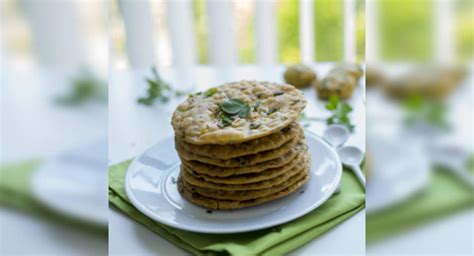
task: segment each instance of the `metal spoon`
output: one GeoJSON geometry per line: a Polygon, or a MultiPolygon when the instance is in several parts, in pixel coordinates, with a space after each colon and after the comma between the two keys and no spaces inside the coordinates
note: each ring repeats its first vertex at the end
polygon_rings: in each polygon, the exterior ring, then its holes
{"type": "Polygon", "coordinates": [[[337,151],[342,162],[344,166],[352,170],[365,190],[365,177],[360,168],[360,164],[361,164],[363,160],[364,154],[360,149],[354,146],[347,146],[341,148],[337,151]]]}
{"type": "Polygon", "coordinates": [[[338,124],[334,124],[329,126],[328,126],[324,132],[323,133],[323,139],[333,147],[336,149],[342,146],[348,139],[350,134],[348,129],[346,126],[338,124]]]}

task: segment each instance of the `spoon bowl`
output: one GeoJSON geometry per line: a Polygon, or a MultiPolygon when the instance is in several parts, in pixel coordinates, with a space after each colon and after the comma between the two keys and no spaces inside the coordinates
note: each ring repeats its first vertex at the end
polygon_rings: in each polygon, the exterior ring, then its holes
{"type": "Polygon", "coordinates": [[[359,165],[362,163],[364,155],[362,151],[358,148],[353,146],[349,146],[339,149],[338,151],[341,161],[344,165],[359,165]]]}
{"type": "Polygon", "coordinates": [[[338,124],[334,124],[329,126],[328,126],[324,132],[323,133],[323,139],[327,142],[333,147],[337,149],[338,148],[342,146],[348,139],[350,134],[348,129],[346,126],[338,124]]]}

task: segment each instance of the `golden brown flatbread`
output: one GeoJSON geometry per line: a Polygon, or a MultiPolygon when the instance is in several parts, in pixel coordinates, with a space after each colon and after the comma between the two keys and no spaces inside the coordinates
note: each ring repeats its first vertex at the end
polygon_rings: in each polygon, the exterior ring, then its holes
{"type": "Polygon", "coordinates": [[[303,135],[303,130],[297,122],[293,122],[288,126],[276,132],[264,137],[240,143],[233,144],[219,145],[213,144],[197,145],[186,142],[181,138],[177,137],[176,140],[185,151],[196,153],[194,154],[219,159],[229,159],[247,155],[253,154],[278,148],[296,137],[303,135]]]}
{"type": "Polygon", "coordinates": [[[283,156],[264,162],[252,166],[240,167],[233,167],[231,168],[221,167],[196,161],[187,161],[181,158],[181,162],[190,167],[194,172],[214,177],[228,177],[228,176],[262,172],[268,169],[273,168],[281,167],[287,164],[300,154],[303,154],[307,150],[307,146],[304,142],[299,144],[298,144],[283,156]]]}
{"type": "Polygon", "coordinates": [[[259,190],[247,190],[231,191],[211,189],[193,186],[193,185],[188,183],[183,179],[181,177],[182,186],[184,186],[192,191],[204,196],[211,198],[227,200],[231,200],[244,201],[266,196],[277,193],[287,188],[300,180],[304,177],[308,175],[308,171],[309,167],[305,168],[295,175],[292,176],[283,182],[277,185],[267,188],[259,190]]]}
{"type": "Polygon", "coordinates": [[[265,202],[277,199],[290,194],[295,191],[306,183],[309,178],[309,175],[307,175],[297,182],[285,189],[273,194],[266,196],[244,201],[228,200],[223,200],[211,198],[206,197],[193,192],[185,187],[178,184],[178,189],[181,195],[189,201],[194,204],[210,209],[220,210],[224,210],[237,209],[251,206],[261,204],[265,202]]]}
{"type": "Polygon", "coordinates": [[[176,136],[192,144],[234,144],[267,136],[286,127],[297,119],[300,113],[306,105],[306,100],[302,92],[291,85],[256,81],[241,81],[224,84],[202,93],[192,94],[183,102],[179,104],[172,117],[172,123],[176,136]],[[244,112],[236,111],[230,118],[225,118],[222,114],[223,106],[230,101],[240,101],[246,109],[244,112]]]}

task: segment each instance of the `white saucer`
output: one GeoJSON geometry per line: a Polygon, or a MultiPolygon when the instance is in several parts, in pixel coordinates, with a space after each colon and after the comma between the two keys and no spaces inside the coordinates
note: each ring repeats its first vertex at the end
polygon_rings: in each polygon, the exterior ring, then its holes
{"type": "Polygon", "coordinates": [[[251,231],[270,227],[293,220],[313,210],[324,203],[333,193],[337,187],[342,175],[342,166],[336,152],[327,144],[320,139],[310,134],[305,134],[311,155],[312,161],[309,180],[305,185],[293,193],[280,199],[252,207],[229,211],[209,211],[204,208],[196,206],[182,198],[178,191],[176,182],[179,171],[180,162],[174,147],[174,139],[170,137],[160,142],[137,157],[130,166],[126,174],[125,187],[129,199],[134,206],[145,215],[161,223],[177,228],[185,230],[206,233],[231,233],[251,231]]]}

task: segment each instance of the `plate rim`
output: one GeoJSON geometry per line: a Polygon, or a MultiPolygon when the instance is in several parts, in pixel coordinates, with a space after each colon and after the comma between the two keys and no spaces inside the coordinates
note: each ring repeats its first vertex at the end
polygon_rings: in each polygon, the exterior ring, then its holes
{"type": "MultiPolygon", "coordinates": [[[[419,175],[424,176],[423,180],[418,182],[419,184],[415,187],[411,187],[407,190],[405,190],[403,194],[396,197],[392,197],[387,200],[375,204],[367,204],[366,208],[367,214],[374,214],[392,207],[396,206],[405,200],[407,200],[417,195],[425,190],[430,179],[429,175],[431,171],[426,157],[427,156],[423,155],[422,160],[423,167],[419,173],[419,175]]],[[[382,139],[381,141],[390,143],[390,139],[382,139]]],[[[373,175],[376,176],[381,175],[375,170],[373,175]]],[[[366,197],[369,197],[371,193],[370,194],[366,192],[366,197]]],[[[415,144],[417,149],[421,146],[415,144]]],[[[392,181],[390,184],[394,184],[392,181]]]]}
{"type": "Polygon", "coordinates": [[[165,225],[182,230],[201,233],[214,234],[220,234],[239,233],[260,230],[282,224],[297,219],[321,206],[333,195],[341,181],[343,168],[339,157],[335,149],[314,133],[305,130],[305,136],[316,140],[325,147],[336,160],[336,174],[333,183],[327,193],[325,193],[319,204],[316,204],[294,215],[279,219],[262,225],[245,228],[246,227],[237,228],[230,230],[217,230],[213,228],[198,228],[186,226],[175,222],[172,222],[162,218],[158,218],[135,198],[130,185],[130,181],[132,174],[131,170],[140,156],[153,147],[171,137],[173,136],[166,137],[151,146],[135,157],[127,170],[125,177],[125,190],[126,194],[129,199],[131,204],[135,207],[143,214],[153,220],[165,225]]]}
{"type": "MultiPolygon", "coordinates": [[[[40,181],[42,176],[47,175],[51,165],[61,162],[61,158],[64,154],[56,156],[51,159],[40,164],[33,172],[31,176],[29,183],[33,198],[39,201],[41,205],[52,211],[65,217],[66,218],[70,218],[76,221],[93,225],[101,227],[107,227],[108,223],[107,213],[105,218],[81,213],[81,212],[73,210],[70,208],[53,202],[46,196],[41,188],[40,181]]],[[[106,213],[107,211],[103,212],[106,213]]]]}

